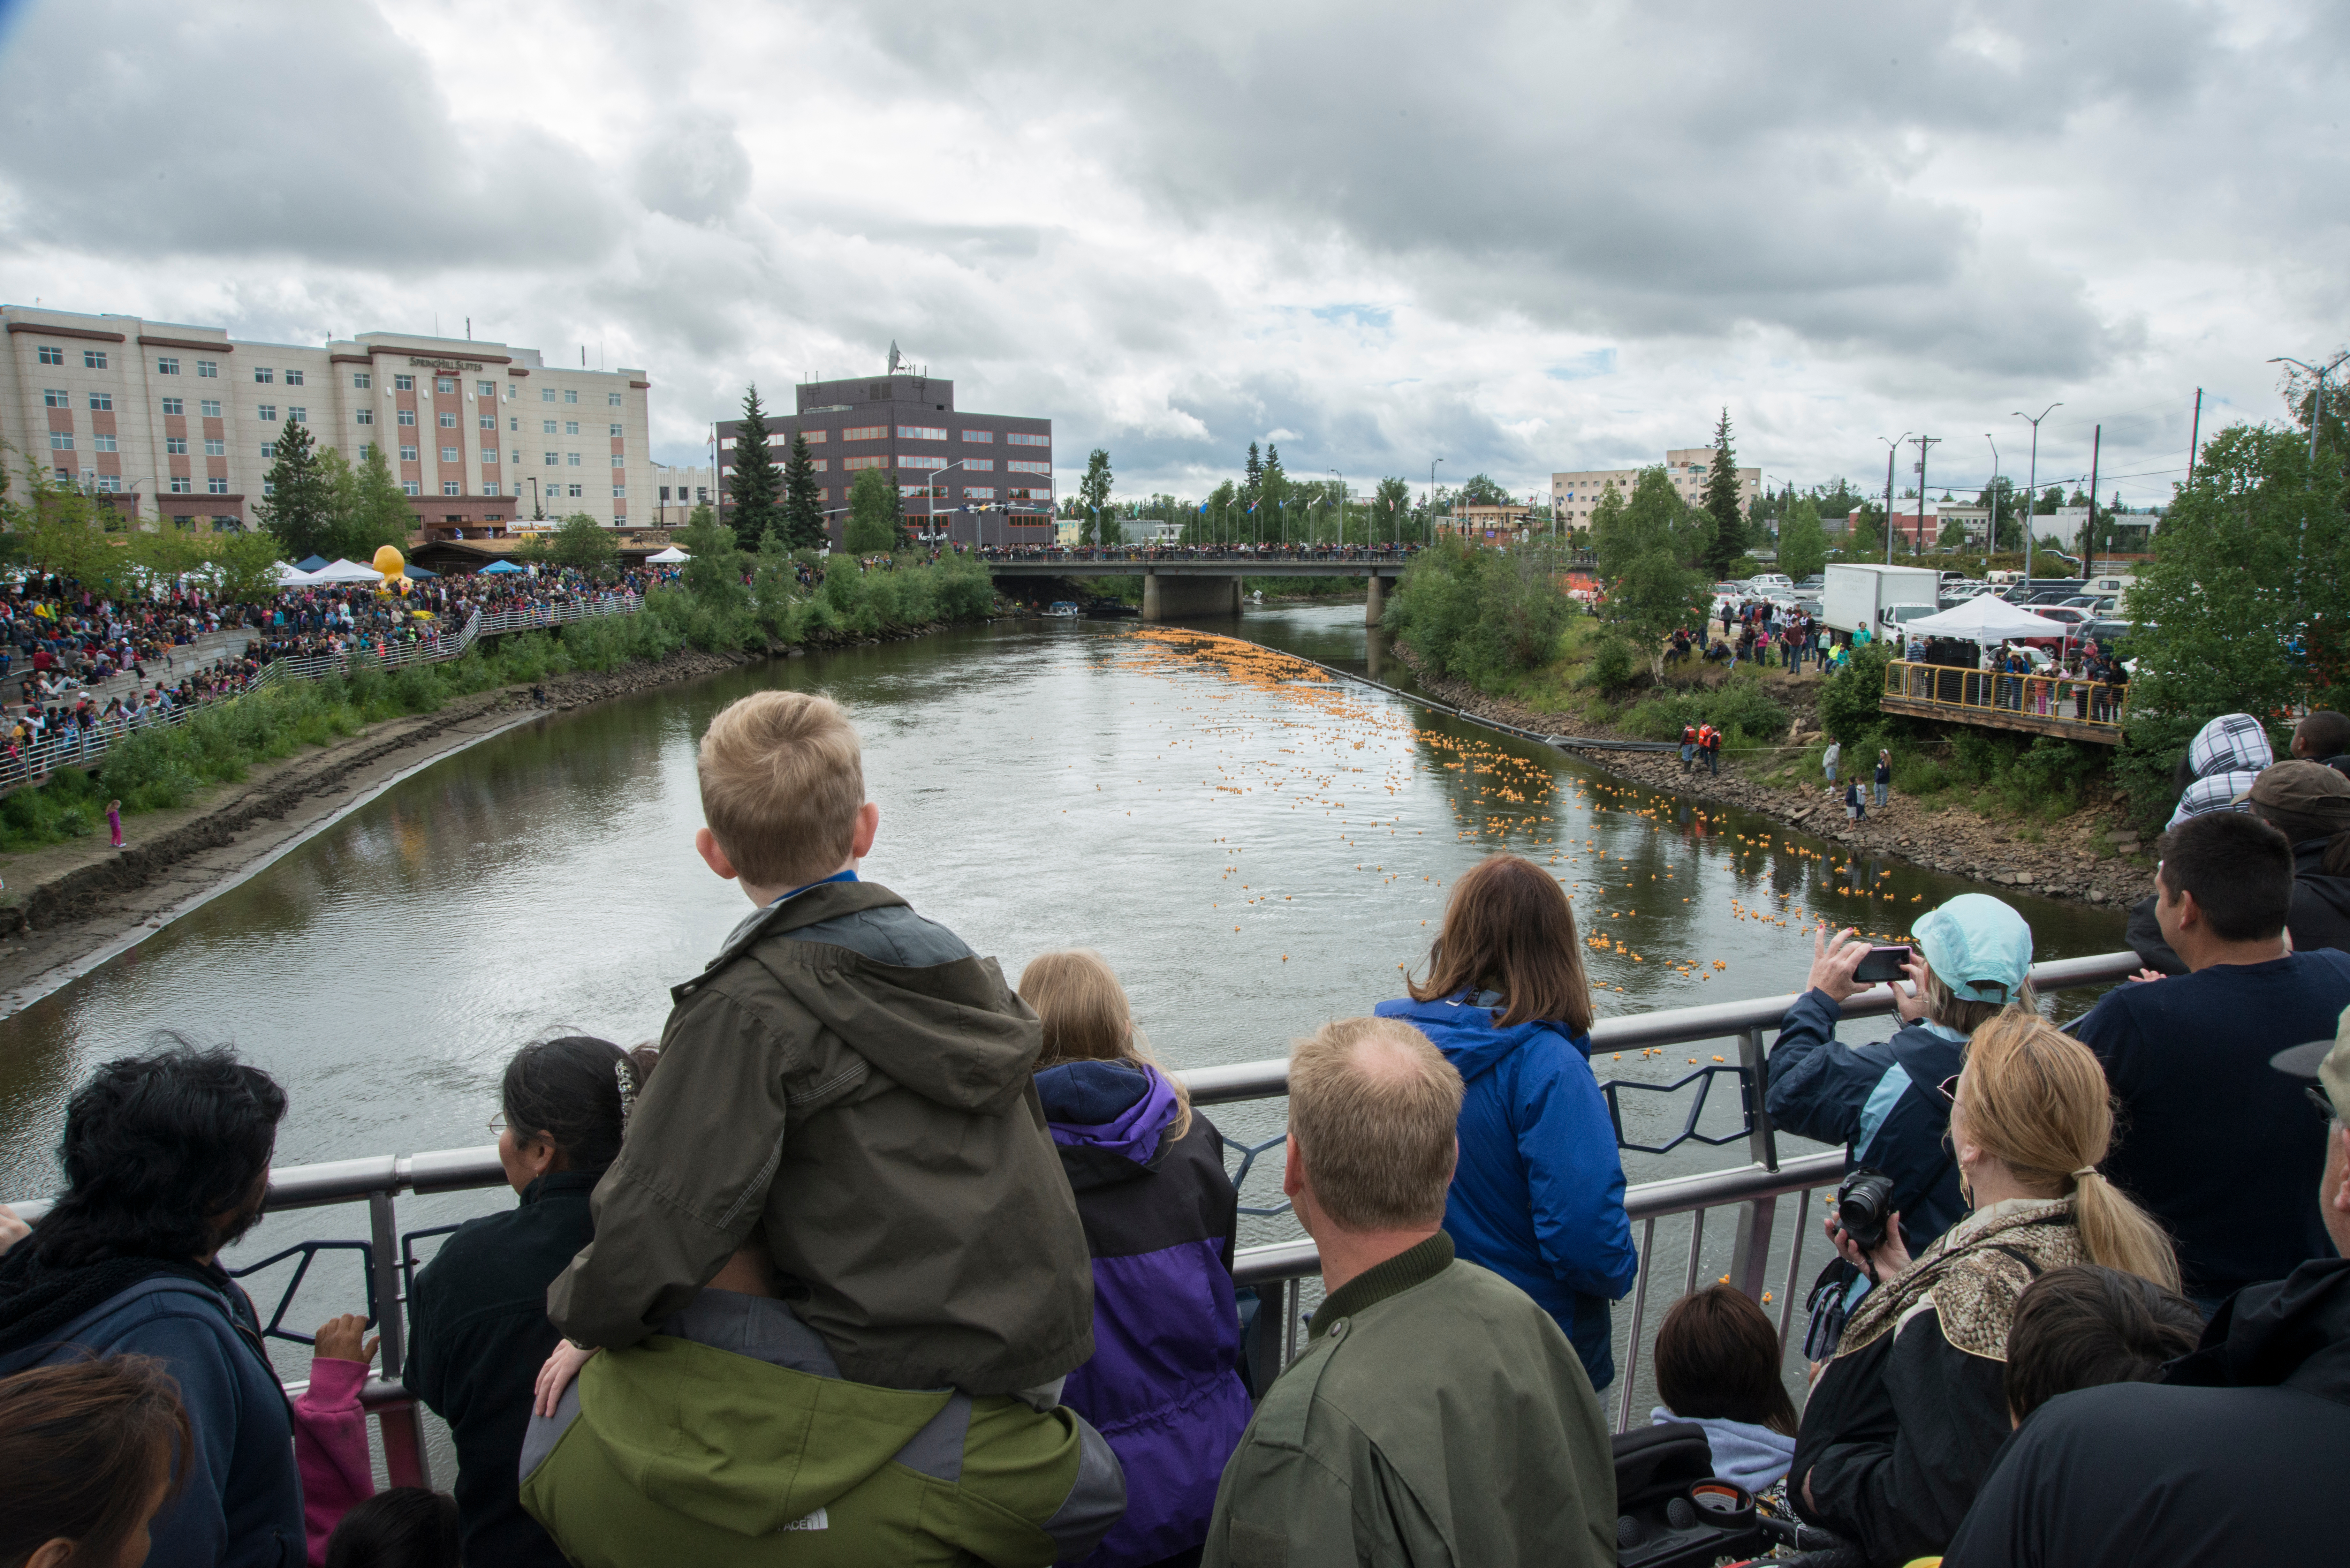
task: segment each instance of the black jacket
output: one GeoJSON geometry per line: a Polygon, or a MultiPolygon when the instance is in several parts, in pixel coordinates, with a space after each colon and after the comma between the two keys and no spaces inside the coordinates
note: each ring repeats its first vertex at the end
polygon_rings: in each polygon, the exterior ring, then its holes
{"type": "MultiPolygon", "coordinates": [[[[2321,863],[2330,840],[2320,838],[2294,845],[2295,878],[2287,923],[2295,952],[2328,948],[2350,951],[2350,878],[2325,875],[2321,863]]],[[[2162,935],[2155,911],[2156,898],[2150,895],[2131,909],[2126,930],[2126,942],[2147,965],[2168,976],[2189,972],[2162,935]]]]}
{"type": "Polygon", "coordinates": [[[2304,1263],[2283,1282],[2248,1287],[2216,1314],[2198,1352],[2169,1367],[2166,1386],[2126,1384],[2086,1389],[2054,1398],[2031,1417],[2002,1452],[1944,1560],[1947,1568],[2165,1568],[2339,1561],[2344,1550],[2339,1471],[2350,1446],[2350,1261],[2329,1259],[2304,1263]]]}
{"type": "Polygon", "coordinates": [[[536,1374],[560,1338],[546,1312],[546,1287],[594,1236],[588,1201],[600,1172],[561,1172],[534,1180],[515,1210],[469,1221],[453,1233],[416,1277],[411,1304],[411,1350],[403,1381],[451,1427],[460,1463],[453,1492],[460,1508],[463,1559],[473,1568],[511,1564],[563,1568],[565,1557],[517,1500],[518,1466],[536,1374]]]}

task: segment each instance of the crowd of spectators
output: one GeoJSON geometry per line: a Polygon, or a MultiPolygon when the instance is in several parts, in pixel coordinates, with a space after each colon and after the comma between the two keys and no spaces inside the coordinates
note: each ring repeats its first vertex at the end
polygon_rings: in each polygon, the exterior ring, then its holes
{"type": "MultiPolygon", "coordinates": [[[[981,546],[978,553],[980,559],[1008,561],[1071,561],[1130,560],[1138,562],[1233,561],[1388,563],[1409,558],[1424,545],[1389,542],[1372,544],[1249,542],[1208,544],[1142,543],[1112,545],[1045,544],[981,546]]],[[[956,553],[964,553],[969,546],[956,545],[956,553]]]]}
{"type": "MultiPolygon", "coordinates": [[[[822,1560],[1151,1565],[1617,1562],[1620,1467],[1644,1433],[1611,1441],[1597,1394],[1614,1381],[1611,1309],[1638,1274],[1612,1120],[1589,1065],[1592,1002],[1572,906],[1540,866],[1494,855],[1456,882],[1422,975],[1369,1015],[1330,1022],[1292,1049],[1283,1188],[1317,1252],[1324,1293],[1288,1368],[1255,1386],[1233,1269],[1238,1203],[1217,1127],[1157,1062],[1114,971],[1093,952],[1045,953],[1010,986],[994,963],[858,872],[879,831],[847,721],[822,697],[768,691],[722,711],[702,742],[702,858],[751,905],[703,972],[678,986],[658,1049],[569,1035],[525,1045],[505,1067],[494,1127],[516,1207],[461,1226],[413,1280],[407,1385],[449,1423],[459,1461],[453,1498],[373,1484],[360,1401],[375,1346],[356,1314],[321,1325],[301,1397],[281,1398],[251,1303],[217,1260],[260,1216],[285,1094],[231,1053],[177,1043],[100,1066],[68,1106],[57,1202],[30,1229],[0,1210],[0,1563],[745,1563],[778,1561],[778,1532],[822,1532],[822,1560]]],[[[2031,992],[2032,931],[2000,900],[1965,894],[1918,920],[1887,1042],[1836,1038],[1868,946],[1825,933],[1764,1067],[1767,1111],[1783,1129],[1845,1147],[1851,1174],[1825,1226],[1838,1258],[1812,1291],[1799,1402],[1769,1317],[1726,1282],[1675,1302],[1657,1336],[1655,1426],[1699,1444],[1713,1501],[1762,1508],[1866,1563],[2202,1563],[2319,1555],[2338,1533],[2328,1485],[2350,1428],[2350,954],[2291,940],[2301,793],[2261,790],[2267,770],[2166,836],[2155,914],[2182,973],[2145,972],[2059,1030],[2031,992]]]]}

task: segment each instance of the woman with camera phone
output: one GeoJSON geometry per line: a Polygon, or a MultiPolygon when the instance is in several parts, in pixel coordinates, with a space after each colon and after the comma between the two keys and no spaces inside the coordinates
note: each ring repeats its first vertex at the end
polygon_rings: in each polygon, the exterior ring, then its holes
{"type": "MultiPolygon", "coordinates": [[[[1767,1064],[1766,1109],[1775,1127],[1825,1144],[1846,1146],[1847,1179],[1866,1169],[1890,1182],[1889,1193],[1868,1182],[1859,1197],[1875,1199],[1877,1214],[1898,1210],[1904,1217],[1900,1240],[1911,1255],[1921,1251],[1963,1212],[1957,1169],[1947,1143],[1947,1105],[1934,1086],[1960,1071],[1969,1035],[2007,1008],[2037,1009],[2029,978],[2033,939],[2028,926],[2012,908],[1983,894],[1954,897],[1916,922],[1913,949],[1873,949],[1852,930],[1816,934],[1808,989],[1790,1006],[1767,1064]],[[1835,1037],[1842,1003],[1897,965],[1909,984],[1892,986],[1902,1025],[1887,1041],[1846,1044],[1835,1037]]],[[[1814,1284],[1804,1355],[1816,1363],[1832,1355],[1843,1321],[1873,1284],[1866,1271],[1837,1261],[1814,1284]]]]}
{"type": "Polygon", "coordinates": [[[1981,1026],[1970,1041],[1963,1071],[1930,1091],[1943,1098],[1960,1187],[1971,1210],[1912,1262],[1896,1222],[1867,1250],[1831,1214],[1828,1233],[1841,1253],[1881,1281],[1854,1309],[1835,1355],[1810,1393],[1789,1474],[1789,1494],[1806,1519],[1856,1543],[1872,1564],[1896,1565],[1944,1551],[2012,1427],[2002,1387],[2008,1332],[2019,1296],[2042,1272],[2088,1262],[2178,1289],[2177,1262],[2162,1231],[2095,1168],[2106,1156],[2114,1124],[2104,1072],[2088,1050],[2033,1012],[2012,1009],[1981,1026]]]}

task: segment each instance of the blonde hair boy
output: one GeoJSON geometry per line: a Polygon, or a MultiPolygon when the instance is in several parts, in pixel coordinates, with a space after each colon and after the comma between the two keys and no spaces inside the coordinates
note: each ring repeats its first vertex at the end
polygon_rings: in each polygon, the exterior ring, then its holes
{"type": "Polygon", "coordinates": [[[866,801],[858,737],[840,708],[827,698],[805,693],[769,691],[744,697],[721,711],[702,740],[697,766],[706,826],[696,835],[696,848],[718,876],[740,880],[754,903],[767,903],[773,894],[808,885],[849,867],[869,852],[879,821],[879,807],[866,801]]]}

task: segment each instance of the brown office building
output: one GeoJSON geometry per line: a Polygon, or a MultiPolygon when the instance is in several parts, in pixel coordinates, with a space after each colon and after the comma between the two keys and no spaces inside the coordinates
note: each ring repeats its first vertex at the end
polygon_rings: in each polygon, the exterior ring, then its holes
{"type": "MultiPolygon", "coordinates": [[[[861,470],[882,469],[899,487],[904,512],[919,532],[929,533],[933,515],[938,535],[969,545],[1051,545],[1055,539],[1051,421],[1045,419],[958,412],[951,380],[901,372],[870,378],[798,384],[795,413],[769,415],[769,445],[778,465],[786,460],[795,435],[806,435],[813,462],[817,493],[833,545],[842,545],[849,486],[861,470]]],[[[729,483],[739,421],[718,425],[721,487],[729,483]]]]}

